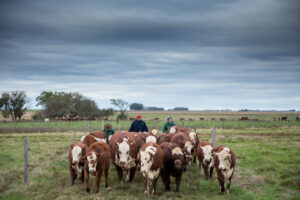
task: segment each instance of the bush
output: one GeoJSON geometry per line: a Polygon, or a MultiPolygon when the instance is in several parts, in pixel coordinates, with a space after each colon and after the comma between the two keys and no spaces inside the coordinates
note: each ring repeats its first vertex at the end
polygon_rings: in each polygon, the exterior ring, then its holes
{"type": "Polygon", "coordinates": [[[44,119],[44,115],[43,115],[42,111],[38,110],[40,111],[35,111],[33,115],[32,114],[32,119],[35,120],[43,120],[44,119]]]}

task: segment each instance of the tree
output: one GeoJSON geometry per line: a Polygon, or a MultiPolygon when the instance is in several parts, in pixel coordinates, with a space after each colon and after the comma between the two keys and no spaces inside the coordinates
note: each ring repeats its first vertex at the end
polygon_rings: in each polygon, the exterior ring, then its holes
{"type": "Polygon", "coordinates": [[[28,98],[25,92],[26,91],[13,91],[11,92],[6,92],[2,93],[0,102],[1,107],[0,107],[2,111],[2,115],[6,118],[10,116],[11,116],[12,120],[15,121],[18,119],[21,120],[21,117],[24,115],[28,108],[28,98]]]}
{"type": "Polygon", "coordinates": [[[41,105],[41,106],[45,107],[45,106],[50,99],[54,96],[58,94],[57,92],[53,93],[52,91],[43,91],[37,98],[36,96],[36,101],[39,102],[35,105],[37,106],[41,105]]]}
{"type": "Polygon", "coordinates": [[[164,110],[164,108],[162,107],[156,107],[152,106],[150,107],[146,107],[146,110],[164,110]]]}
{"type": "Polygon", "coordinates": [[[60,120],[63,117],[67,117],[70,115],[71,107],[72,94],[70,93],[59,93],[58,95],[54,95],[45,105],[45,109],[44,111],[46,116],[52,118],[56,118],[57,116],[60,120]]]}
{"type": "Polygon", "coordinates": [[[186,111],[190,110],[189,109],[185,107],[176,107],[172,110],[186,111]]]}
{"type": "Polygon", "coordinates": [[[126,112],[128,108],[128,103],[125,101],[121,99],[110,99],[112,105],[113,105],[119,109],[120,113],[120,115],[118,115],[118,118],[122,120],[127,119],[127,115],[126,112]]]}
{"type": "Polygon", "coordinates": [[[130,108],[130,110],[144,110],[144,105],[139,103],[133,103],[129,106],[130,108]]]}

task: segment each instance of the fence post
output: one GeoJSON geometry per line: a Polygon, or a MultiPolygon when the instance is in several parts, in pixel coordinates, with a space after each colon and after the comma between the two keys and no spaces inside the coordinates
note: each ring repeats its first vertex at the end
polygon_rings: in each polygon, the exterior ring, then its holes
{"type": "Polygon", "coordinates": [[[92,133],[92,123],[93,122],[89,121],[89,133],[92,133]]]}
{"type": "Polygon", "coordinates": [[[215,148],[216,146],[216,129],[215,125],[213,125],[212,132],[212,143],[215,148]]]}
{"type": "Polygon", "coordinates": [[[118,123],[119,121],[118,125],[118,129],[120,132],[120,126],[121,120],[119,118],[118,123]]]}
{"type": "Polygon", "coordinates": [[[29,146],[29,142],[28,138],[25,138],[24,141],[24,184],[27,184],[28,180],[28,166],[29,168],[28,159],[28,154],[29,146]]]}
{"type": "Polygon", "coordinates": [[[102,129],[101,130],[105,129],[104,128],[104,120],[102,118],[102,129]]]}
{"type": "Polygon", "coordinates": [[[74,129],[73,136],[73,145],[75,143],[76,137],[76,131],[74,129]]]}
{"type": "Polygon", "coordinates": [[[184,120],[182,120],[182,127],[184,127],[184,120]]]}

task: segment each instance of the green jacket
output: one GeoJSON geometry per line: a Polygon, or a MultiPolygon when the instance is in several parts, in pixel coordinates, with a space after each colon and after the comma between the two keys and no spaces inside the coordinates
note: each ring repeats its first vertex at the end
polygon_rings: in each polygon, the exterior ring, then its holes
{"type": "Polygon", "coordinates": [[[106,135],[106,141],[108,145],[109,141],[109,136],[114,134],[115,132],[113,128],[112,129],[108,131],[109,130],[103,129],[103,131],[106,135]]]}
{"type": "Polygon", "coordinates": [[[163,133],[166,133],[169,127],[176,126],[176,125],[173,121],[172,123],[166,122],[162,130],[163,133]]]}

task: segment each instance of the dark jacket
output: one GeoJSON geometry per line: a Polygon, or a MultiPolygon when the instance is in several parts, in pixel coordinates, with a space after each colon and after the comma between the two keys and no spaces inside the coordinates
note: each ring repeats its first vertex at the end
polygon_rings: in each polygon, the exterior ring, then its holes
{"type": "Polygon", "coordinates": [[[169,123],[168,121],[164,126],[162,130],[163,133],[166,133],[169,127],[175,126],[177,125],[173,122],[169,123]]]}
{"type": "Polygon", "coordinates": [[[148,128],[146,124],[143,120],[137,120],[133,121],[129,129],[129,132],[148,132],[148,128]]]}
{"type": "Polygon", "coordinates": [[[106,130],[104,127],[103,131],[106,135],[106,141],[108,145],[109,143],[109,136],[113,135],[115,132],[113,128],[110,130],[106,130]]]}

